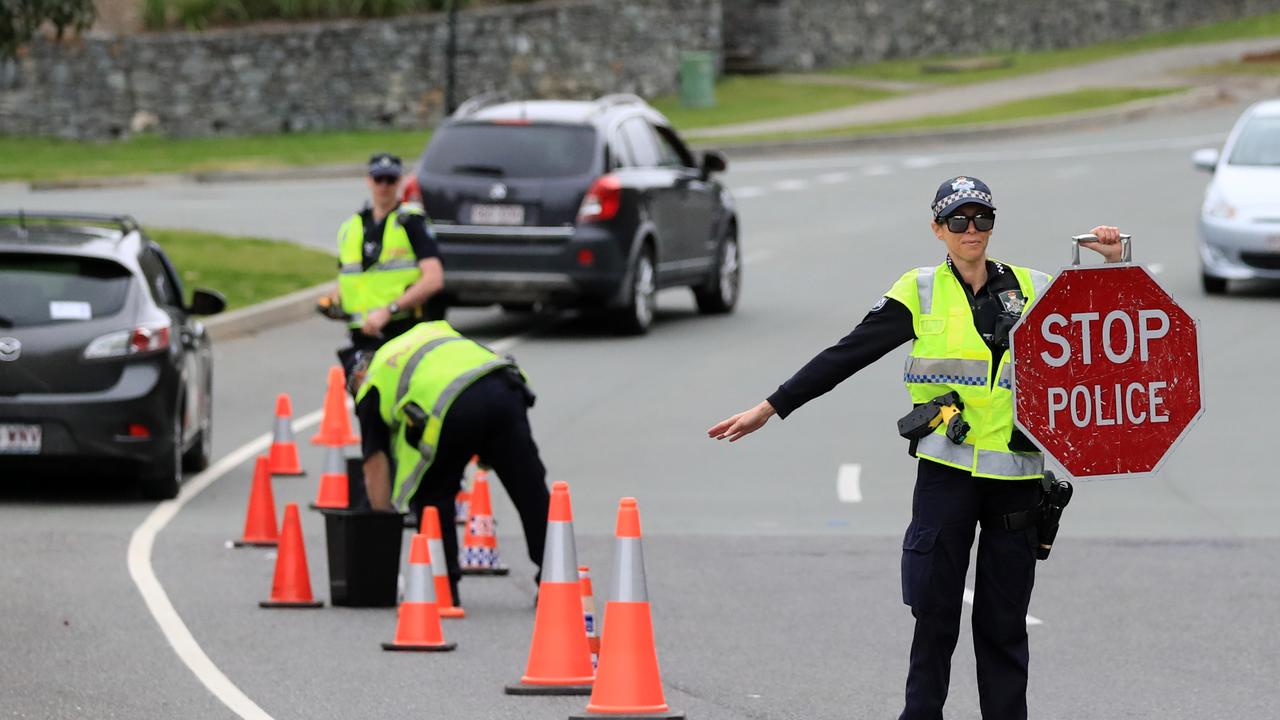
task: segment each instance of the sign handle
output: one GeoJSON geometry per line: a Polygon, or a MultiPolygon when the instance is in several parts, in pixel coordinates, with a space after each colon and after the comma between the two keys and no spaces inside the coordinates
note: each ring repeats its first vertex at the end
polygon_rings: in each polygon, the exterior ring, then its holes
{"type": "MultiPolygon", "coordinates": [[[[1072,265],[1076,266],[1080,265],[1080,248],[1079,243],[1083,241],[1095,241],[1099,238],[1093,234],[1082,234],[1071,237],[1072,249],[1072,265]]],[[[1122,244],[1122,255],[1121,262],[1126,263],[1132,262],[1131,234],[1120,233],[1120,237],[1122,244]]]]}

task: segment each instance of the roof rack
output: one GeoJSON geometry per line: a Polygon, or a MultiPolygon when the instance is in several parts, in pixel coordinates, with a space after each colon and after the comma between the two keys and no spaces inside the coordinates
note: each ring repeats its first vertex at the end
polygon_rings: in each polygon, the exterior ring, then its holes
{"type": "Polygon", "coordinates": [[[602,96],[594,102],[602,108],[606,108],[621,105],[629,105],[634,104],[647,105],[646,101],[634,94],[630,93],[616,93],[602,96]]]}
{"type": "Polygon", "coordinates": [[[498,103],[510,101],[509,97],[505,92],[495,91],[480,94],[467,99],[454,111],[451,117],[456,118],[463,118],[474,114],[486,107],[498,103]]]}
{"type": "Polygon", "coordinates": [[[0,211],[0,222],[15,223],[24,229],[29,224],[35,223],[48,224],[86,224],[100,226],[108,226],[119,231],[123,236],[140,229],[135,219],[128,215],[121,215],[101,213],[75,213],[51,211],[26,211],[20,209],[16,211],[0,211]]]}

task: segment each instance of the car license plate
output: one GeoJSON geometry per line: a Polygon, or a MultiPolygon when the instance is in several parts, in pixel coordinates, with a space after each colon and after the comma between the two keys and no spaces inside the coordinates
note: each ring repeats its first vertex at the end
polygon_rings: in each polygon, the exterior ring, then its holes
{"type": "Polygon", "coordinates": [[[499,225],[516,226],[523,225],[525,208],[521,205],[511,204],[478,204],[471,207],[471,223],[477,225],[499,225]]]}
{"type": "Polygon", "coordinates": [[[42,438],[41,425],[0,424],[0,454],[37,454],[41,452],[42,438]]]}

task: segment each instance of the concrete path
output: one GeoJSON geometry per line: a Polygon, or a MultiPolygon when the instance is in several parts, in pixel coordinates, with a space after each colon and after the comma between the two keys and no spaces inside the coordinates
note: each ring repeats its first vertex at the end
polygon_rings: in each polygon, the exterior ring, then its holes
{"type": "Polygon", "coordinates": [[[958,86],[943,86],[907,95],[822,112],[687,131],[685,135],[692,140],[815,131],[869,124],[903,121],[931,115],[959,113],[1032,97],[1066,93],[1090,87],[1159,87],[1214,82],[1213,78],[1177,74],[1192,68],[1238,59],[1242,54],[1280,48],[1280,37],[1185,46],[1152,51],[1030,75],[958,86]]]}

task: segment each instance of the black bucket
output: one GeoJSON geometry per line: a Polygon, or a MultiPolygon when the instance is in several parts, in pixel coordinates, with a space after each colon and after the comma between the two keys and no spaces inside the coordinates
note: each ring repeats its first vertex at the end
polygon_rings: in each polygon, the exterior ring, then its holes
{"type": "Polygon", "coordinates": [[[350,510],[322,510],[325,520],[331,603],[336,606],[371,607],[388,607],[397,605],[397,585],[400,566],[400,553],[403,530],[403,518],[399,513],[350,510]]]}

